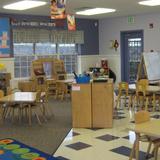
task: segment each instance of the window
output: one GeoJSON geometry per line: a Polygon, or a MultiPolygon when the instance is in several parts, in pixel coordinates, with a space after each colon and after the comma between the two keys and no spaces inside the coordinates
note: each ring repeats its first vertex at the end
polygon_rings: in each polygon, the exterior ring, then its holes
{"type": "Polygon", "coordinates": [[[75,54],[76,52],[76,44],[58,44],[58,53],[65,54],[75,54]]]}
{"type": "Polygon", "coordinates": [[[40,55],[47,55],[45,54],[49,55],[52,54],[56,54],[56,44],[46,43],[36,43],[35,46],[35,54],[40,55]]]}
{"type": "Polygon", "coordinates": [[[77,55],[60,55],[60,59],[64,61],[65,68],[67,73],[73,73],[73,71],[77,71],[77,55]]]}
{"type": "Polygon", "coordinates": [[[14,43],[14,55],[27,55],[25,54],[29,55],[32,55],[33,53],[33,43],[14,43]]]}
{"type": "Polygon", "coordinates": [[[14,45],[14,49],[15,65],[15,69],[14,67],[15,73],[15,77],[29,77],[30,75],[30,69],[31,63],[34,59],[33,52],[33,43],[15,43],[14,45]]]}
{"type": "Polygon", "coordinates": [[[77,70],[77,51],[76,44],[58,44],[58,53],[60,53],[60,60],[61,58],[64,62],[65,68],[67,73],[72,73],[72,72],[77,70]]]}
{"type": "Polygon", "coordinates": [[[62,44],[44,43],[14,43],[14,49],[15,65],[15,69],[14,67],[15,73],[15,78],[19,78],[28,77],[31,75],[31,65],[32,61],[38,58],[59,58],[63,60],[64,60],[65,68],[67,73],[72,73],[72,72],[77,70],[77,45],[75,44],[62,44]]]}

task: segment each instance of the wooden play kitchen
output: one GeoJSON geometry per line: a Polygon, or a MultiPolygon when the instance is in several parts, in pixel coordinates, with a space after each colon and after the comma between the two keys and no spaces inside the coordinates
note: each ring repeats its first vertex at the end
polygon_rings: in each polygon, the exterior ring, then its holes
{"type": "Polygon", "coordinates": [[[62,80],[66,79],[67,75],[65,71],[64,64],[65,63],[61,60],[56,59],[52,58],[42,58],[37,60],[36,60],[32,62],[31,72],[31,76],[30,80],[26,81],[20,81],[18,84],[20,90],[25,92],[30,91],[35,91],[37,87],[45,88],[45,83],[47,79],[50,85],[52,85],[52,89],[56,84],[56,80],[62,80]]]}
{"type": "Polygon", "coordinates": [[[74,128],[111,128],[113,124],[113,82],[109,80],[107,81],[109,82],[105,82],[97,83],[96,82],[85,84],[73,84],[72,87],[72,124],[74,128]]]}

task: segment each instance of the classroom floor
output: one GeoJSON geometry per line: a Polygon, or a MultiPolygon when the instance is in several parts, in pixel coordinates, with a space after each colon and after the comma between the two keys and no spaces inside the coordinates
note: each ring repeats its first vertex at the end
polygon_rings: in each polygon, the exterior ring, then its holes
{"type": "MultiPolygon", "coordinates": [[[[126,110],[120,109],[119,108],[118,112],[115,112],[114,117],[114,124],[112,129],[72,129],[64,140],[63,142],[55,153],[54,156],[61,160],[114,160],[128,160],[133,143],[135,139],[135,134],[127,129],[127,127],[134,124],[133,113],[135,112],[126,110]]],[[[145,160],[145,151],[147,150],[148,144],[147,142],[141,142],[140,145],[140,160],[145,160]]],[[[156,119],[160,118],[160,112],[151,112],[151,118],[156,118],[156,119]]],[[[159,155],[158,160],[160,160],[160,152],[159,155]]],[[[152,159],[154,158],[150,158],[150,160],[152,159]]]]}

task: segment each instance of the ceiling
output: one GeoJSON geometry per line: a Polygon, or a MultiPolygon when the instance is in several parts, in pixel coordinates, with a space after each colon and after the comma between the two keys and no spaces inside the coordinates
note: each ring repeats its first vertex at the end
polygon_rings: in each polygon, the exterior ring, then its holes
{"type": "MultiPolygon", "coordinates": [[[[137,3],[141,0],[65,0],[67,1],[66,5],[66,9],[67,13],[74,14],[77,9],[85,7],[95,7],[112,8],[117,10],[116,12],[107,14],[103,14],[94,16],[77,16],[76,14],[76,17],[86,18],[93,19],[100,19],[110,17],[129,16],[133,15],[151,13],[160,12],[160,6],[150,7],[146,6],[142,6],[137,3]]],[[[19,1],[21,0],[0,0],[0,13],[14,13],[18,14],[37,15],[42,15],[49,16],[50,14],[50,0],[42,0],[47,2],[47,5],[39,7],[33,9],[29,9],[24,11],[20,11],[6,10],[2,8],[4,4],[5,5],[14,2],[19,1]]]]}

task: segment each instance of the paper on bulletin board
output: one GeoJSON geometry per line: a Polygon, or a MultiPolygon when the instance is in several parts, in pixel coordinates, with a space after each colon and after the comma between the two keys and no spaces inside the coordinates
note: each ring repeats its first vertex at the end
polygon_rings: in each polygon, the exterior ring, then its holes
{"type": "Polygon", "coordinates": [[[67,20],[68,30],[73,31],[77,30],[76,29],[76,27],[75,16],[73,15],[69,15],[68,13],[67,18],[67,20]]]}
{"type": "Polygon", "coordinates": [[[80,91],[80,86],[79,86],[75,85],[77,86],[72,86],[72,91],[80,91]]]}
{"type": "Polygon", "coordinates": [[[0,18],[0,58],[6,58],[11,57],[10,44],[10,23],[9,18],[0,18]]]}

